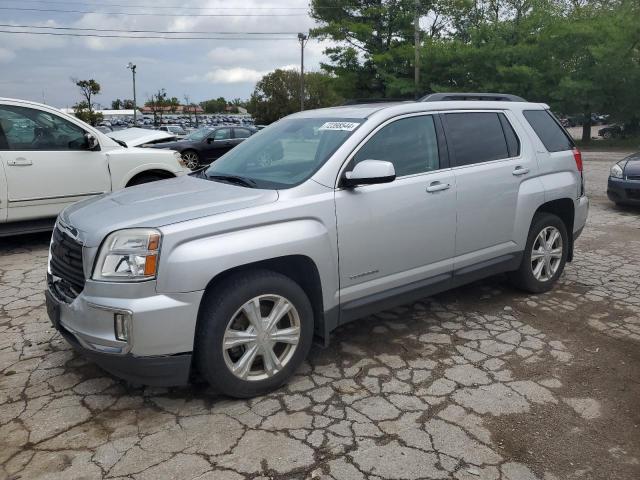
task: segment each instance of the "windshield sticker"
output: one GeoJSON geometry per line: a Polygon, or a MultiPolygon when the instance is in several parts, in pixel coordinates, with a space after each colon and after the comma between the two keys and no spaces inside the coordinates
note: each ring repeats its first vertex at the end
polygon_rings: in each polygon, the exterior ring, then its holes
{"type": "Polygon", "coordinates": [[[352,131],[356,129],[359,125],[359,123],[351,122],[344,122],[334,121],[332,122],[327,122],[322,125],[319,129],[320,131],[324,130],[345,131],[352,131]]]}

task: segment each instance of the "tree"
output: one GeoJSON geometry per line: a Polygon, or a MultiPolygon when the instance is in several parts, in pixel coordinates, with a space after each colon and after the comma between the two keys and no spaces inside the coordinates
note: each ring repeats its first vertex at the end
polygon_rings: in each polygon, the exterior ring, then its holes
{"type": "Polygon", "coordinates": [[[125,110],[129,110],[134,108],[134,105],[133,100],[129,99],[118,99],[120,98],[113,100],[111,103],[111,109],[115,110],[119,110],[123,109],[125,110]]]}
{"type": "MultiPolygon", "coordinates": [[[[278,69],[266,75],[258,82],[248,103],[248,109],[258,123],[268,124],[299,110],[300,82],[300,72],[293,70],[284,70],[278,69]]],[[[333,85],[334,79],[326,74],[315,72],[305,73],[305,106],[311,109],[340,104],[342,100],[335,92],[333,85]]]]}
{"type": "Polygon", "coordinates": [[[209,114],[220,113],[225,112],[225,109],[228,103],[224,97],[220,97],[215,99],[206,100],[200,103],[200,107],[201,106],[205,113],[209,114]]]}
{"type": "Polygon", "coordinates": [[[92,97],[99,94],[101,90],[100,84],[93,79],[85,80],[71,79],[74,83],[80,90],[82,96],[87,105],[89,110],[92,111],[93,107],[92,97]]]}
{"type": "Polygon", "coordinates": [[[154,119],[154,125],[162,124],[162,118],[164,113],[167,109],[168,105],[167,94],[165,89],[161,88],[154,94],[152,94],[145,104],[145,106],[149,107],[153,113],[154,119]]]}
{"type": "Polygon", "coordinates": [[[86,122],[92,125],[95,125],[103,119],[102,114],[94,112],[94,103],[92,102],[92,98],[100,93],[101,88],[98,82],[93,79],[85,80],[79,80],[75,78],[72,78],[72,82],[80,89],[80,92],[84,100],[74,105],[74,111],[77,117],[86,122]]]}
{"type": "Polygon", "coordinates": [[[73,106],[75,116],[81,120],[93,126],[97,125],[99,123],[103,120],[103,116],[101,112],[96,112],[90,109],[86,101],[81,101],[73,106]]]}

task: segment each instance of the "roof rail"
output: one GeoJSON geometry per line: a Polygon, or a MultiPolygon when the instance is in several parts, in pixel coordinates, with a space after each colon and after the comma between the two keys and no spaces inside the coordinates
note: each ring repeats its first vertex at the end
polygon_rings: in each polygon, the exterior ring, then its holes
{"type": "Polygon", "coordinates": [[[522,102],[526,102],[526,100],[521,97],[512,94],[492,93],[433,93],[422,97],[419,101],[423,102],[446,101],[471,101],[475,100],[488,101],[499,101],[522,102]]]}
{"type": "Polygon", "coordinates": [[[393,98],[360,98],[358,99],[349,99],[345,101],[342,105],[343,106],[357,105],[373,103],[381,103],[396,102],[411,101],[407,99],[393,98]]]}

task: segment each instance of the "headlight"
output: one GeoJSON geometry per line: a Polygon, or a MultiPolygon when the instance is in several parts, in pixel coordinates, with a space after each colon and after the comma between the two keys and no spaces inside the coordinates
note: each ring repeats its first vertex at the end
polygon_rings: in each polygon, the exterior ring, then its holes
{"type": "Polygon", "coordinates": [[[623,171],[622,167],[618,164],[614,164],[611,168],[610,172],[610,176],[612,177],[619,178],[623,178],[623,171]]]}
{"type": "Polygon", "coordinates": [[[140,228],[114,231],[106,239],[101,247],[92,277],[94,280],[109,281],[140,281],[156,278],[161,237],[160,232],[154,229],[140,228]]]}

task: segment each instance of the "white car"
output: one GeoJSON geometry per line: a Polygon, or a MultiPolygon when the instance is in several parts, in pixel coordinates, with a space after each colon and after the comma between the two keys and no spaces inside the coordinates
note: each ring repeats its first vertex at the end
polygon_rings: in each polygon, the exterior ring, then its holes
{"type": "Polygon", "coordinates": [[[72,203],[126,187],[181,175],[187,172],[178,153],[170,150],[156,150],[137,148],[127,148],[75,117],[48,106],[23,100],[0,98],[0,236],[50,230],[59,212],[72,203]]]}

